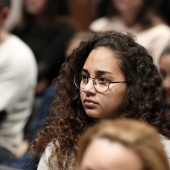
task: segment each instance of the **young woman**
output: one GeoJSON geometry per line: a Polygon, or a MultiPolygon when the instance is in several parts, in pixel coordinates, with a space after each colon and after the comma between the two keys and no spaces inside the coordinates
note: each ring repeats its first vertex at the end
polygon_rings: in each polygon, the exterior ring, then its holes
{"type": "Polygon", "coordinates": [[[165,139],[165,137],[170,138],[170,116],[169,107],[166,101],[165,91],[163,90],[160,76],[156,67],[153,63],[152,57],[147,53],[146,49],[135,42],[130,36],[116,32],[105,32],[96,34],[90,41],[82,42],[78,48],[74,50],[70,57],[68,57],[61,69],[60,74],[57,79],[57,88],[59,89],[53,104],[53,111],[46,127],[41,131],[34,143],[34,150],[41,155],[45,148],[46,149],[41,158],[38,169],[45,170],[49,168],[54,169],[74,169],[77,161],[75,153],[75,149],[81,133],[85,131],[90,126],[100,119],[123,118],[128,118],[142,120],[156,127],[165,142],[165,143],[170,141],[165,139]]]}
{"type": "Polygon", "coordinates": [[[156,65],[158,66],[159,57],[170,39],[170,30],[166,22],[162,16],[162,9],[160,9],[160,0],[135,0],[137,1],[131,0],[110,0],[109,8],[111,8],[109,14],[104,17],[102,17],[92,22],[89,28],[94,31],[105,31],[112,30],[125,31],[123,30],[130,32],[135,35],[138,43],[142,45],[146,48],[153,58],[156,65]]]}
{"type": "Polygon", "coordinates": [[[132,120],[125,119],[123,120],[116,120],[112,121],[108,120],[102,121],[93,127],[89,128],[81,138],[78,147],[78,158],[79,170],[103,170],[101,169],[110,170],[112,169],[123,170],[169,170],[169,166],[163,146],[160,140],[160,137],[155,129],[144,122],[132,120]]]}

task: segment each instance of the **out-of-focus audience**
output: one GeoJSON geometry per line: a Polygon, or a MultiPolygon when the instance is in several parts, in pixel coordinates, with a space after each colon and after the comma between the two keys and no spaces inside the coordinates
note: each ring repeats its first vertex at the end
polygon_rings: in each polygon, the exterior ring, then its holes
{"type": "Polygon", "coordinates": [[[165,49],[160,57],[159,64],[160,73],[162,77],[163,85],[166,90],[166,94],[169,102],[170,102],[170,41],[168,45],[165,49]]]}
{"type": "Polygon", "coordinates": [[[34,99],[34,95],[37,79],[37,67],[35,57],[32,52],[30,48],[21,40],[16,36],[11,34],[4,28],[4,24],[9,13],[10,7],[10,0],[0,0],[0,164],[4,164],[14,160],[22,153],[18,153],[19,147],[24,137],[24,128],[31,114],[34,99]]]}
{"type": "Polygon", "coordinates": [[[92,22],[89,28],[94,31],[100,31],[113,30],[129,32],[136,36],[137,42],[145,47],[152,56],[154,60],[156,65],[158,66],[159,57],[167,44],[170,40],[170,30],[164,19],[161,14],[161,10],[159,6],[161,1],[157,0],[111,0],[110,5],[109,14],[92,22]]]}
{"type": "Polygon", "coordinates": [[[70,39],[74,32],[72,26],[68,24],[68,12],[66,0],[38,0],[40,1],[34,0],[25,0],[23,3],[23,15],[22,19],[19,24],[15,26],[11,32],[18,36],[24,41],[28,44],[33,51],[37,61],[38,65],[38,84],[36,90],[36,95],[41,95],[48,86],[52,83],[53,78],[57,76],[61,65],[64,60],[65,53],[66,47],[66,42],[70,39]]]}
{"type": "Polygon", "coordinates": [[[115,121],[108,120],[102,121],[87,130],[80,139],[78,150],[78,154],[79,170],[114,170],[112,169],[121,170],[169,170],[169,166],[165,152],[159,135],[155,129],[146,123],[133,120],[123,119],[125,120],[113,120],[115,121]]]}
{"type": "MultiPolygon", "coordinates": [[[[81,41],[86,41],[92,38],[95,32],[110,30],[117,30],[123,32],[129,32],[136,36],[137,42],[145,47],[154,59],[155,64],[159,67],[168,100],[170,101],[170,30],[169,26],[170,20],[168,8],[170,4],[168,0],[100,0],[101,3],[100,14],[95,15],[100,18],[91,23],[89,27],[90,31],[75,32],[70,22],[69,8],[67,5],[67,0],[23,0],[18,1],[12,0],[15,9],[11,14],[8,21],[10,0],[0,0],[0,101],[0,169],[4,170],[10,167],[13,169],[33,170],[37,169],[34,162],[37,163],[37,155],[31,159],[28,146],[35,138],[40,128],[47,126],[45,129],[47,134],[42,130],[37,141],[43,145],[42,148],[37,145],[40,149],[47,149],[41,158],[39,168],[43,165],[45,170],[49,169],[50,161],[58,162],[52,154],[58,155],[62,157],[64,150],[68,151],[68,156],[62,158],[70,159],[69,154],[73,154],[73,143],[78,141],[78,134],[81,129],[85,129],[93,122],[92,118],[87,116],[79,101],[75,102],[75,95],[79,95],[77,90],[73,84],[70,71],[78,70],[82,61],[79,59],[76,66],[72,65],[74,60],[68,58],[80,53],[84,56],[84,52],[73,50],[78,47],[81,41]],[[57,77],[66,56],[68,64],[65,68],[66,72],[61,74],[58,79],[61,90],[59,94],[60,99],[56,97],[51,106],[52,101],[59,91],[57,84],[53,84],[53,79],[57,77]],[[62,149],[58,152],[50,151],[49,146],[50,139],[61,139],[63,148],[57,147],[54,149],[62,149]],[[34,112],[32,108],[35,103],[34,96],[43,99],[34,112]],[[43,124],[48,116],[50,112],[53,125],[43,124]],[[66,112],[75,110],[75,115],[67,116],[66,112]],[[59,113],[64,113],[63,118],[54,118],[59,113]],[[59,138],[52,130],[55,127],[60,136],[59,138]],[[68,149],[64,141],[69,143],[70,148],[68,149]],[[63,91],[66,85],[70,91],[63,91]],[[27,136],[24,141],[24,129],[27,136]],[[72,122],[74,129],[68,124],[72,122]],[[66,128],[68,132],[61,134],[66,128]],[[67,108],[64,106],[68,104],[72,105],[67,108]],[[74,134],[68,134],[72,129],[74,134]],[[61,98],[65,100],[61,105],[61,98]],[[78,115],[81,110],[83,116],[78,115]],[[16,17],[12,20],[14,12],[16,17]],[[68,85],[61,83],[65,81],[68,85]],[[11,35],[6,28],[11,31],[11,35]],[[67,128],[62,123],[67,124],[67,128]],[[55,121],[59,123],[56,126],[55,121]],[[63,93],[66,98],[62,97],[63,93]],[[52,159],[47,161],[48,158],[52,159]]],[[[89,130],[86,134],[91,133],[98,126],[99,131],[96,130],[97,136],[90,138],[90,135],[83,138],[80,145],[79,155],[80,165],[80,170],[85,170],[83,162],[85,159],[87,149],[91,148],[95,150],[94,144],[101,146],[107,143],[113,146],[115,138],[118,143],[114,146],[118,149],[124,149],[128,155],[133,155],[137,161],[140,168],[146,165],[149,170],[167,170],[167,163],[156,131],[147,125],[143,123],[132,121],[127,121],[131,126],[127,125],[126,121],[121,122],[115,120],[115,123],[106,121],[89,130]],[[154,154],[147,154],[154,156],[154,161],[152,162],[153,158],[145,155],[142,149],[137,151],[142,152],[137,154],[134,145],[130,145],[126,140],[131,133],[131,140],[142,140],[141,145],[146,149],[145,141],[150,147],[150,142],[155,143],[145,152],[154,154]],[[116,135],[114,140],[106,135],[106,138],[98,134],[101,129],[104,134],[107,128],[100,129],[99,126],[104,126],[108,123],[108,129],[113,128],[117,128],[117,124],[121,125],[123,131],[119,131],[119,140],[116,135]],[[154,135],[152,140],[149,136],[143,143],[144,134],[154,135]],[[130,128],[127,135],[123,134],[125,126],[130,128]],[[132,137],[138,130],[142,131],[140,136],[132,137]],[[137,127],[131,130],[132,125],[137,127]],[[84,142],[86,137],[89,143],[84,142]],[[142,155],[146,160],[141,159],[142,155]],[[124,135],[126,138],[120,138],[124,135]],[[144,131],[145,127],[148,131],[144,131]]],[[[167,120],[163,120],[167,115],[161,118],[161,114],[167,111],[167,105],[159,110],[160,104],[155,105],[154,109],[142,117],[145,112],[143,111],[141,117],[138,115],[127,115],[131,112],[124,113],[124,117],[132,117],[136,119],[143,119],[158,128],[163,143],[169,160],[170,156],[169,134],[167,124],[167,120]],[[150,116],[151,112],[155,114],[155,118],[150,116]],[[158,109],[159,113],[154,110],[158,109]],[[164,121],[166,122],[162,128],[164,121]]],[[[162,89],[156,85],[149,88],[158,89],[154,100],[162,97],[163,93],[162,89]]],[[[142,105],[141,110],[149,110],[147,106],[142,105]]],[[[94,157],[100,161],[105,159],[98,157],[94,157]]],[[[137,96],[135,90],[132,96],[137,96]]],[[[147,101],[152,103],[151,98],[147,101]]],[[[132,109],[130,104],[128,110],[132,109]]],[[[94,169],[97,164],[93,164],[94,169]]],[[[139,98],[138,102],[142,101],[139,98]]],[[[148,70],[152,69],[148,67],[148,70]]],[[[125,165],[121,163],[121,166],[125,165]]]]}

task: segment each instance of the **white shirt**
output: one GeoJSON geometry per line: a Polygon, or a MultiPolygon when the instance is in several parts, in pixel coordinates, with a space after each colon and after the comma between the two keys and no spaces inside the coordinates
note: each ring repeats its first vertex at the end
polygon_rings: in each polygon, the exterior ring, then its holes
{"type": "Polygon", "coordinates": [[[162,140],[161,140],[163,145],[168,159],[169,164],[170,166],[170,140],[167,139],[162,136],[161,135],[162,140]]]}
{"type": "Polygon", "coordinates": [[[37,67],[34,55],[28,46],[22,41],[14,35],[9,35],[4,42],[0,44],[0,111],[6,110],[7,116],[5,120],[0,124],[0,147],[6,148],[10,151],[15,155],[17,150],[17,146],[20,144],[23,139],[23,129],[28,119],[31,114],[35,89],[37,77],[37,67]]]}

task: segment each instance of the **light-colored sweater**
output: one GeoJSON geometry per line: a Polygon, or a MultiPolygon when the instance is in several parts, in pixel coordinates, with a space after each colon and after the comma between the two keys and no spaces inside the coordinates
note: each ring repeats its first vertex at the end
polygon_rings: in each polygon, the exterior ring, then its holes
{"type": "Polygon", "coordinates": [[[2,114],[5,110],[7,114],[4,121],[0,125],[0,147],[5,148],[15,155],[16,155],[18,145],[20,144],[23,139],[24,127],[26,124],[28,119],[31,114],[33,103],[34,94],[37,78],[37,67],[34,55],[28,46],[22,41],[14,35],[9,35],[7,39],[2,43],[0,45],[0,114],[2,114]]]}

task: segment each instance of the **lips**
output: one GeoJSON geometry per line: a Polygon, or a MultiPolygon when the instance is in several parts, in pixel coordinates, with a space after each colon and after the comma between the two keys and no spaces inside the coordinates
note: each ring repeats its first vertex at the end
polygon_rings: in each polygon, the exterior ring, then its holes
{"type": "Polygon", "coordinates": [[[90,99],[86,98],[84,101],[84,106],[88,108],[94,108],[98,103],[90,99]]]}

